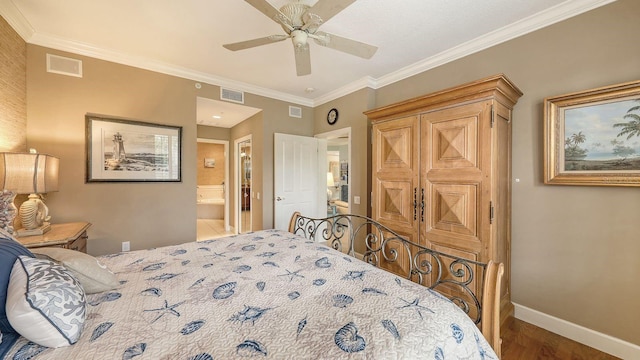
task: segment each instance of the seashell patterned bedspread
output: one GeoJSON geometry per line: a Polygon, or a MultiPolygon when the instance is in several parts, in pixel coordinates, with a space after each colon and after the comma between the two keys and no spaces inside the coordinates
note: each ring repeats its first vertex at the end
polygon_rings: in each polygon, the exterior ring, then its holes
{"type": "Polygon", "coordinates": [[[87,318],[81,338],[76,345],[55,349],[44,348],[20,337],[6,359],[191,359],[195,360],[256,358],[287,359],[497,359],[495,354],[471,320],[450,301],[430,290],[322,245],[284,231],[266,230],[207,241],[111,255],[100,259],[119,276],[121,286],[115,290],[87,296],[87,318]]]}

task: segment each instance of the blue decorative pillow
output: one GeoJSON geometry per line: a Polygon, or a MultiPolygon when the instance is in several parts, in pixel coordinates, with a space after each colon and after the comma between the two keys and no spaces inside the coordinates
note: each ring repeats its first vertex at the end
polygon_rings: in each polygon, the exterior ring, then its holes
{"type": "Polygon", "coordinates": [[[6,314],[5,307],[7,295],[7,289],[9,282],[11,272],[16,259],[21,255],[31,257],[35,256],[21,244],[10,238],[0,237],[0,332],[6,335],[8,333],[14,333],[15,331],[8,321],[6,314]]]}
{"type": "Polygon", "coordinates": [[[8,333],[2,334],[2,341],[0,344],[0,359],[5,359],[6,356],[17,340],[20,336],[18,333],[12,332],[14,333],[8,333]]]}
{"type": "Polygon", "coordinates": [[[14,264],[7,293],[6,309],[9,322],[18,333],[27,339],[37,344],[48,347],[58,347],[71,345],[77,342],[83,329],[86,313],[86,300],[83,288],[73,275],[63,266],[48,260],[20,256],[14,264]]]}

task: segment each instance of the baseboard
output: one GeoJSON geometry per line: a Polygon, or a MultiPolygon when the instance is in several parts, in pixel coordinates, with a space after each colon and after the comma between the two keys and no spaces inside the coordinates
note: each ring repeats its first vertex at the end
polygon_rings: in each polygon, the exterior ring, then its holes
{"type": "Polygon", "coordinates": [[[640,346],[616,338],[552,316],[524,306],[514,303],[515,309],[514,317],[570,339],[594,348],[625,360],[640,359],[640,346]]]}

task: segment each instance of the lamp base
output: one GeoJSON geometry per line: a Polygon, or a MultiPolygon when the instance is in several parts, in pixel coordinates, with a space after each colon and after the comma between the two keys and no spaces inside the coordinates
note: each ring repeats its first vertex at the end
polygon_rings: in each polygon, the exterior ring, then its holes
{"type": "Polygon", "coordinates": [[[14,200],[17,194],[8,190],[0,190],[0,229],[7,231],[10,235],[14,235],[15,231],[13,227],[14,221],[17,211],[17,209],[14,204],[14,200]]]}
{"type": "Polygon", "coordinates": [[[17,236],[20,237],[38,235],[42,235],[51,229],[51,227],[50,223],[46,222],[39,227],[34,229],[24,229],[24,228],[17,230],[17,236]]]}

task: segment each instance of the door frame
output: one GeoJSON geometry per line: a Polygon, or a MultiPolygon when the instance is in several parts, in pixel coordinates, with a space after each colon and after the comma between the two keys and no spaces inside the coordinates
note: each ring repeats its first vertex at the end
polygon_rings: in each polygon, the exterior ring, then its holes
{"type": "MultiPolygon", "coordinates": [[[[351,199],[353,179],[352,174],[352,144],[351,127],[347,127],[339,129],[314,135],[314,137],[324,139],[333,139],[345,136],[347,136],[348,154],[349,177],[348,188],[347,186],[348,194],[348,213],[351,213],[352,207],[352,199],[351,199]]],[[[325,188],[326,190],[326,183],[325,188]]]]}
{"type": "MultiPolygon", "coordinates": [[[[234,173],[235,179],[234,184],[235,220],[234,218],[235,232],[236,234],[240,234],[240,228],[241,204],[240,192],[241,188],[241,170],[239,165],[240,155],[238,148],[239,144],[243,142],[250,141],[252,148],[252,155],[253,153],[253,147],[252,134],[244,136],[234,140],[234,173]]],[[[254,212],[250,211],[251,221],[251,225],[253,221],[253,213],[254,212]]],[[[252,197],[253,191],[253,186],[249,196],[252,197]]],[[[252,230],[252,224],[251,227],[252,230]]]]}
{"type": "Polygon", "coordinates": [[[230,232],[229,211],[229,193],[228,189],[230,188],[229,183],[230,164],[229,161],[229,141],[225,140],[221,140],[202,138],[197,138],[197,143],[207,143],[220,144],[224,145],[225,170],[224,179],[224,198],[225,202],[224,209],[224,225],[225,231],[230,232]]]}

